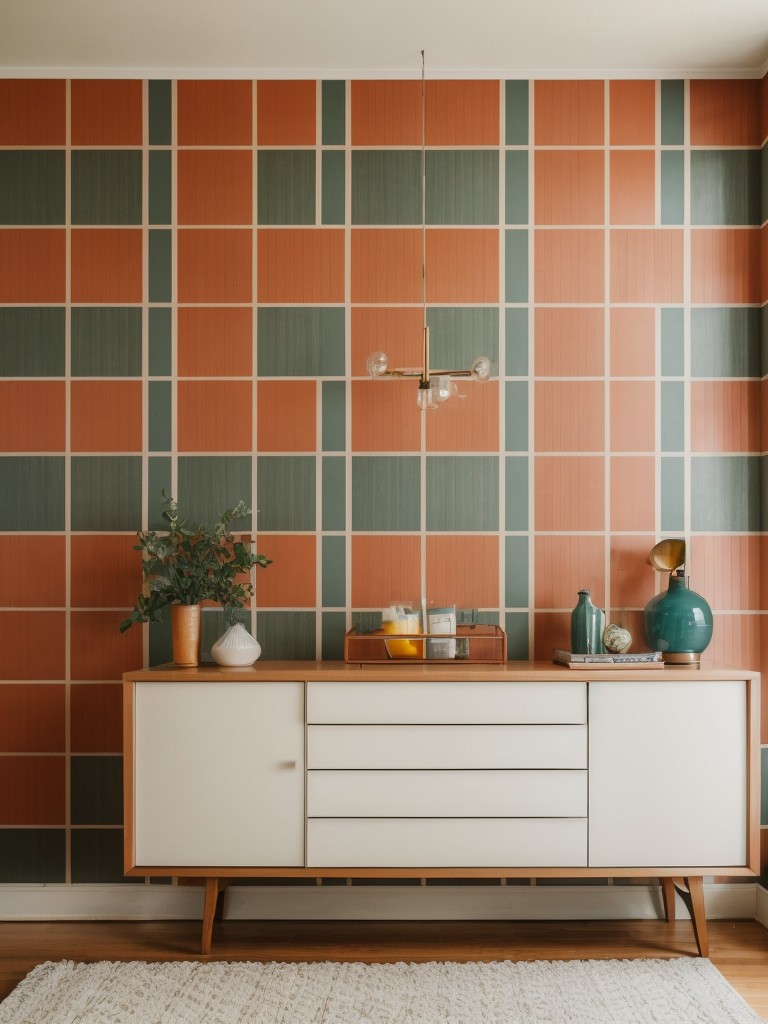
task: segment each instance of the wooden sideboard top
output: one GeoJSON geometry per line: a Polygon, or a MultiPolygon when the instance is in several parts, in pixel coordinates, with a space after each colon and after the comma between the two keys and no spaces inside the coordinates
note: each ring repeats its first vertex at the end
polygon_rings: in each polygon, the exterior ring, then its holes
{"type": "Polygon", "coordinates": [[[759,673],[741,668],[716,665],[699,668],[667,666],[663,669],[607,669],[592,670],[588,667],[577,670],[543,661],[535,662],[512,661],[504,665],[466,665],[441,663],[434,666],[421,663],[383,664],[351,664],[329,661],[262,661],[247,669],[223,668],[214,664],[202,664],[195,668],[181,668],[171,664],[125,672],[123,679],[130,682],[175,681],[193,682],[314,681],[495,681],[534,681],[538,682],[603,680],[628,681],[641,679],[676,680],[690,680],[759,679],[759,673]]]}

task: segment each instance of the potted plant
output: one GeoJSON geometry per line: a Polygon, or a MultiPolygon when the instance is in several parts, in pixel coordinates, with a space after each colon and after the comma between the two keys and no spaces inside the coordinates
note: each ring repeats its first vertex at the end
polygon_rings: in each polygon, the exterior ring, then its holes
{"type": "Polygon", "coordinates": [[[122,633],[136,623],[162,621],[166,607],[171,606],[174,664],[193,668],[199,663],[200,605],[205,599],[221,602],[228,620],[232,621],[235,609],[242,607],[255,590],[248,576],[253,566],[265,567],[272,561],[264,555],[253,553],[250,540],[244,538],[236,539],[231,528],[234,522],[250,514],[252,510],[241,501],[235,507],[223,511],[212,530],[203,524],[189,526],[186,519],[180,517],[177,502],[164,496],[166,505],[161,514],[168,524],[168,531],[144,531],[138,533],[139,542],[134,549],[141,552],[143,585],[131,615],[119,625],[122,633]]]}

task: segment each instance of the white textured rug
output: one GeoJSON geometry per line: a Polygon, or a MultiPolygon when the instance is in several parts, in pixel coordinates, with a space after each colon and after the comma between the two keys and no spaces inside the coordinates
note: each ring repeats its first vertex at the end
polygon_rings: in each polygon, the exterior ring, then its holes
{"type": "Polygon", "coordinates": [[[0,1006],[0,1024],[753,1024],[760,1021],[708,960],[682,958],[667,960],[394,964],[165,962],[160,964],[130,963],[46,963],[35,968],[0,1006]]]}

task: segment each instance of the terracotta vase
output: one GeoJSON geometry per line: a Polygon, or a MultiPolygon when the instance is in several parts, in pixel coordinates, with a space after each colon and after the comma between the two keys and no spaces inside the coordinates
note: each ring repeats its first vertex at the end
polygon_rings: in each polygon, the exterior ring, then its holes
{"type": "Polygon", "coordinates": [[[171,606],[172,618],[172,636],[173,658],[174,664],[180,667],[196,667],[199,663],[201,621],[200,616],[201,612],[200,605],[183,605],[175,604],[171,606]]]}

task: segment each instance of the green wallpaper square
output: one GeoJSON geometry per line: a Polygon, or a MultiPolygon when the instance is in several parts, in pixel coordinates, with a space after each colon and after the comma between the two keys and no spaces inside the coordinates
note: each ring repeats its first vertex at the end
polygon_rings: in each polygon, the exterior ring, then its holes
{"type": "Polygon", "coordinates": [[[426,216],[428,224],[499,225],[499,163],[498,150],[489,150],[431,150],[426,152],[426,216]]]}
{"type": "Polygon", "coordinates": [[[343,225],[345,221],[345,153],[341,151],[323,151],[321,164],[322,182],[321,193],[322,213],[321,220],[324,225],[343,225]]]}
{"type": "Polygon", "coordinates": [[[15,225],[65,224],[65,151],[33,151],[11,150],[0,152],[0,224],[15,225]]]}
{"type": "Polygon", "coordinates": [[[275,150],[259,152],[257,170],[257,197],[258,223],[264,225],[297,224],[315,224],[315,188],[316,158],[314,150],[275,150]]]}
{"type": "Polygon", "coordinates": [[[468,368],[479,354],[486,355],[492,362],[492,375],[498,375],[498,352],[499,318],[498,308],[486,307],[429,307],[427,311],[427,323],[430,329],[430,366],[437,368],[468,368]]]}
{"type": "Polygon", "coordinates": [[[126,877],[123,873],[123,830],[119,828],[106,829],[92,828],[74,828],[71,835],[71,879],[73,883],[88,883],[95,884],[126,883],[143,884],[143,877],[126,877]]]}
{"type": "Polygon", "coordinates": [[[660,338],[661,350],[660,357],[661,375],[666,376],[684,376],[684,312],[682,308],[670,307],[663,307],[661,311],[660,338]]]}
{"type": "MultiPolygon", "coordinates": [[[[661,151],[660,164],[660,203],[661,225],[680,225],[684,223],[685,213],[684,156],[682,150],[661,151]]],[[[692,196],[695,197],[695,191],[692,189],[692,196]]]]}
{"type": "Polygon", "coordinates": [[[162,452],[171,451],[172,445],[172,381],[150,381],[148,385],[148,451],[153,452],[162,452]]]}
{"type": "Polygon", "coordinates": [[[345,376],[345,311],[343,307],[260,307],[257,312],[257,347],[258,373],[259,377],[322,376],[345,376]]]}
{"type": "Polygon", "coordinates": [[[172,495],[172,463],[171,456],[150,456],[148,460],[147,501],[147,517],[148,529],[163,530],[168,525],[162,517],[162,512],[165,507],[163,493],[168,496],[172,495]]]}
{"type": "Polygon", "coordinates": [[[377,150],[352,152],[351,190],[352,224],[399,225],[420,224],[422,220],[420,155],[419,151],[377,150]]]}
{"type": "Polygon", "coordinates": [[[529,604],[529,542],[527,537],[521,536],[507,536],[505,540],[505,605],[509,608],[527,608],[529,604]]]}
{"type": "Polygon", "coordinates": [[[505,312],[505,371],[507,376],[527,376],[528,372],[528,308],[507,308],[505,312]]]}
{"type": "Polygon", "coordinates": [[[505,153],[505,224],[528,224],[529,218],[528,150],[521,151],[513,150],[505,153]]]}
{"type": "Polygon", "coordinates": [[[344,381],[323,381],[322,386],[322,450],[327,451],[344,451],[346,438],[345,426],[346,422],[346,385],[344,381]]]}
{"type": "Polygon", "coordinates": [[[346,612],[322,612],[322,635],[321,639],[322,647],[321,656],[323,660],[332,660],[341,661],[344,657],[344,640],[346,629],[346,612]]]}
{"type": "Polygon", "coordinates": [[[89,532],[106,531],[132,531],[142,529],[141,456],[73,456],[71,462],[71,518],[72,530],[89,532]]]}
{"type": "Polygon", "coordinates": [[[149,665],[154,666],[168,664],[173,661],[172,629],[170,612],[168,612],[163,621],[149,623],[149,665]]]}
{"type": "Polygon", "coordinates": [[[661,145],[683,145],[685,138],[685,83],[681,80],[665,80],[660,82],[661,88],[661,145]]]}
{"type": "Polygon", "coordinates": [[[71,218],[73,224],[121,225],[122,224],[142,224],[142,153],[138,150],[74,150],[71,159],[71,191],[72,199],[71,218]]]}
{"type": "Polygon", "coordinates": [[[528,301],[528,274],[529,270],[528,247],[528,230],[515,229],[505,231],[505,293],[506,301],[510,303],[524,303],[528,301]]]}
{"type": "MultiPolygon", "coordinates": [[[[252,503],[252,459],[246,456],[178,456],[178,504],[183,515],[192,523],[205,523],[212,527],[224,510],[234,507],[241,499],[249,507],[252,503]]],[[[242,519],[239,528],[252,529],[252,516],[242,519]]]]}
{"type": "Polygon", "coordinates": [[[172,155],[170,150],[158,150],[149,152],[149,224],[172,224],[173,218],[172,195],[172,155]]]}
{"type": "Polygon", "coordinates": [[[722,532],[749,532],[761,530],[761,461],[759,456],[736,455],[732,456],[692,456],[691,461],[691,526],[693,530],[709,533],[722,532]]]}
{"type": "Polygon", "coordinates": [[[529,140],[529,84],[527,80],[510,80],[505,82],[505,141],[507,145],[527,145],[529,140]]]}
{"type": "Polygon", "coordinates": [[[316,660],[316,613],[307,611],[296,612],[280,611],[259,611],[257,614],[256,637],[262,648],[261,661],[280,660],[316,660]]]}
{"type": "Polygon", "coordinates": [[[148,367],[150,376],[170,376],[172,372],[172,309],[164,307],[148,309],[148,367]]]}
{"type": "Polygon", "coordinates": [[[427,531],[494,531],[498,529],[499,479],[499,467],[498,458],[491,456],[428,456],[426,476],[427,508],[427,531]]]}
{"type": "Polygon", "coordinates": [[[660,397],[660,449],[664,452],[674,452],[683,451],[685,447],[685,404],[684,383],[680,381],[662,381],[660,397]]]}
{"type": "Polygon", "coordinates": [[[150,146],[161,145],[172,145],[172,82],[168,80],[150,80],[148,84],[149,142],[150,146]]]}
{"type": "Polygon", "coordinates": [[[0,309],[0,377],[63,377],[65,372],[65,344],[66,312],[63,307],[19,307],[5,306],[0,309]]]}
{"type": "Polygon", "coordinates": [[[71,345],[72,375],[76,377],[140,377],[142,373],[142,310],[137,307],[73,307],[71,315],[71,345]]]}
{"type": "Polygon", "coordinates": [[[375,531],[386,532],[417,531],[420,527],[420,461],[418,457],[406,456],[352,456],[352,530],[357,531],[375,531]]]}
{"type": "Polygon", "coordinates": [[[731,150],[691,150],[691,223],[695,225],[759,225],[761,218],[761,182],[760,153],[756,150],[735,149],[731,150]]]}
{"type": "Polygon", "coordinates": [[[324,80],[321,85],[322,123],[322,145],[344,145],[345,137],[346,82],[342,80],[324,80]]]}
{"type": "Polygon", "coordinates": [[[510,451],[528,451],[528,384],[524,381],[506,381],[505,386],[505,450],[510,451]]]}
{"type": "Polygon", "coordinates": [[[322,606],[346,608],[346,539],[342,536],[323,536],[322,541],[322,606]]]}
{"type": "Polygon", "coordinates": [[[123,824],[123,758],[118,756],[72,756],[71,761],[71,820],[74,825],[102,825],[123,824]]]}
{"type": "Polygon", "coordinates": [[[506,612],[505,617],[505,629],[507,633],[507,656],[509,661],[521,660],[525,661],[529,659],[529,616],[527,612],[506,612]]]}
{"type": "Polygon", "coordinates": [[[172,231],[164,229],[153,229],[148,231],[148,295],[150,303],[163,303],[172,301],[173,289],[173,274],[172,231]]]}
{"type": "Polygon", "coordinates": [[[323,456],[322,461],[322,531],[344,531],[346,524],[346,458],[342,456],[323,456]]]}
{"type": "Polygon", "coordinates": [[[665,532],[677,532],[685,530],[684,457],[663,457],[660,461],[661,516],[660,520],[661,530],[665,532]]]}
{"type": "Polygon", "coordinates": [[[505,459],[505,530],[510,531],[527,531],[529,527],[529,460],[527,456],[512,456],[505,459]]]}
{"type": "Polygon", "coordinates": [[[693,308],[691,312],[691,376],[702,378],[739,378],[748,377],[759,378],[761,374],[761,314],[759,309],[747,307],[709,307],[705,308],[693,308]]]}
{"type": "Polygon", "coordinates": [[[66,834],[64,829],[0,828],[0,884],[47,884],[64,883],[66,879],[66,834]]]}
{"type": "Polygon", "coordinates": [[[65,461],[63,456],[3,456],[0,460],[0,531],[18,532],[61,531],[65,526],[64,488],[65,476],[65,461]]]}
{"type": "Polygon", "coordinates": [[[257,461],[257,479],[258,511],[257,528],[261,531],[311,531],[316,529],[316,460],[314,456],[258,456],[257,461]]]}

